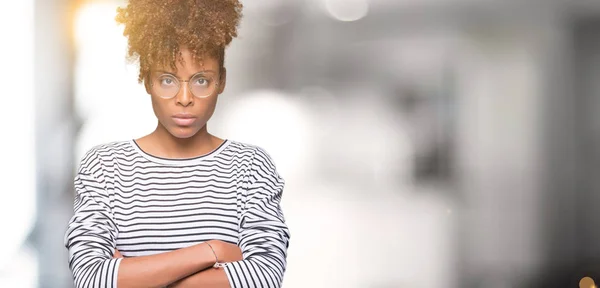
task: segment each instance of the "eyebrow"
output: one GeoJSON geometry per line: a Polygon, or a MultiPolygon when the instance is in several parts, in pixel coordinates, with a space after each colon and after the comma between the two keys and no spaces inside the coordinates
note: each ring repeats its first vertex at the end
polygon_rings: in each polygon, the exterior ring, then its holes
{"type": "MultiPolygon", "coordinates": [[[[217,73],[213,70],[202,70],[197,72],[193,74],[191,75],[194,75],[204,73],[211,73],[215,74],[217,73]]],[[[178,76],[175,73],[163,70],[157,70],[153,72],[156,73],[160,73],[169,74],[174,76],[178,76]]]]}

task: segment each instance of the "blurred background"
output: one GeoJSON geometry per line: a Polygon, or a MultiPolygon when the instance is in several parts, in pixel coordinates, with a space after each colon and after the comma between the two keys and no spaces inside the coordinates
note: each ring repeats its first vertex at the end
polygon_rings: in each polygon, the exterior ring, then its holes
{"type": "MultiPolygon", "coordinates": [[[[595,212],[600,203],[600,56],[600,0],[246,0],[240,34],[227,51],[228,85],[209,124],[209,131],[221,137],[258,145],[270,152],[287,184],[282,204],[292,236],[284,287],[424,287],[578,287],[579,279],[588,275],[600,283],[600,219],[595,212]]],[[[2,197],[0,204],[0,287],[73,287],[62,237],[72,212],[74,174],[82,154],[96,144],[140,137],[154,130],[156,123],[148,96],[137,82],[138,67],[125,62],[126,40],[114,20],[116,7],[126,3],[119,0],[4,0],[0,14],[0,78],[3,82],[0,122],[4,123],[0,151],[0,178],[2,197]]]]}

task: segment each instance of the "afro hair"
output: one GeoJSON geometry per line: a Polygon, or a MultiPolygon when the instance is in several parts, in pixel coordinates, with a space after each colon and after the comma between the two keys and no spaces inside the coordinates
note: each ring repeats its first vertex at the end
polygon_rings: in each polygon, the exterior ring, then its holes
{"type": "Polygon", "coordinates": [[[140,71],[138,79],[140,84],[149,73],[151,68],[158,66],[175,68],[176,61],[181,59],[180,47],[187,47],[196,61],[201,61],[203,56],[211,56],[219,59],[221,68],[224,64],[224,50],[237,35],[237,30],[242,14],[242,4],[237,0],[130,0],[127,6],[117,8],[116,22],[124,25],[123,35],[128,38],[128,60],[134,62],[139,61],[140,71]]]}

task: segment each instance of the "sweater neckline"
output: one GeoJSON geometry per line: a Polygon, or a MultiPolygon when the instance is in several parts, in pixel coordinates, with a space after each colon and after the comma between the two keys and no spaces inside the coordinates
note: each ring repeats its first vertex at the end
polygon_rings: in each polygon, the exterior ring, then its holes
{"type": "Polygon", "coordinates": [[[230,144],[230,140],[226,139],[215,149],[205,154],[189,158],[168,158],[156,156],[148,153],[141,149],[141,148],[135,140],[136,139],[130,139],[130,144],[137,153],[148,160],[154,162],[166,165],[174,165],[178,166],[185,165],[191,165],[198,164],[211,158],[219,154],[230,144]]]}

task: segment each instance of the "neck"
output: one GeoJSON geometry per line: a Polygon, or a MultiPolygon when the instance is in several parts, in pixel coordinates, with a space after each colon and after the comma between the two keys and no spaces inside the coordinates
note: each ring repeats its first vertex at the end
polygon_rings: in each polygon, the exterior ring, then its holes
{"type": "Polygon", "coordinates": [[[159,156],[170,158],[191,158],[206,154],[214,150],[220,145],[222,140],[208,133],[206,124],[194,135],[188,138],[179,138],[175,137],[171,134],[159,123],[154,132],[148,135],[151,140],[151,146],[147,148],[154,151],[146,151],[159,156]]]}

